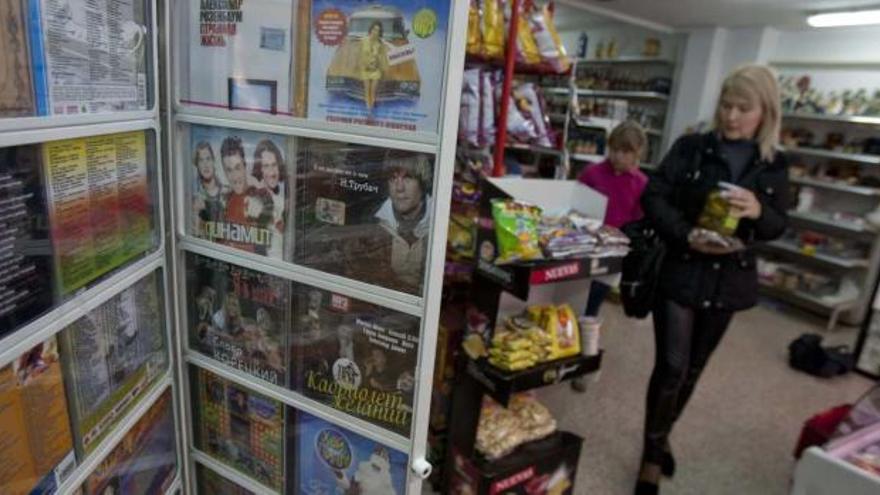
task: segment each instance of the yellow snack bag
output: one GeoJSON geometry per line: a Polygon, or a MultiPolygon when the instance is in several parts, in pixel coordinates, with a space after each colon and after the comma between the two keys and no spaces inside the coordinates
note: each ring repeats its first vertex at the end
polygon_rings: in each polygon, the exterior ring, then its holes
{"type": "Polygon", "coordinates": [[[559,359],[576,355],[580,352],[580,335],[576,317],[573,310],[567,303],[558,307],[552,306],[548,307],[544,313],[543,327],[549,335],[551,343],[550,348],[550,359],[559,359]]]}
{"type": "Polygon", "coordinates": [[[484,0],[483,7],[482,28],[483,50],[483,56],[490,58],[502,58],[504,55],[504,18],[502,0],[484,0]]]}
{"type": "Polygon", "coordinates": [[[467,39],[466,50],[467,54],[474,55],[480,55],[482,50],[482,38],[480,12],[477,0],[470,0],[468,19],[467,39]]]}
{"type": "Polygon", "coordinates": [[[527,17],[528,13],[524,11],[518,18],[517,27],[517,58],[519,62],[531,65],[538,65],[541,61],[541,55],[536,41],[531,29],[529,21],[527,17]]]}
{"type": "Polygon", "coordinates": [[[565,48],[556,30],[552,11],[549,3],[544,5],[540,11],[535,11],[530,17],[530,24],[540,55],[544,62],[549,63],[557,72],[567,72],[570,68],[571,62],[566,53],[565,48]]]}

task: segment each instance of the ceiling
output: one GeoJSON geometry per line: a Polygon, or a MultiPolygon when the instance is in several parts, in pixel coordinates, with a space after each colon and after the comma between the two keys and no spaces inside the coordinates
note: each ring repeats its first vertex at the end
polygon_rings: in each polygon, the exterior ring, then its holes
{"type": "Polygon", "coordinates": [[[674,28],[709,26],[733,27],[756,26],[771,26],[781,28],[806,28],[805,14],[815,12],[864,8],[880,6],[880,0],[560,0],[558,4],[581,5],[597,8],[596,12],[607,11],[674,28]]]}

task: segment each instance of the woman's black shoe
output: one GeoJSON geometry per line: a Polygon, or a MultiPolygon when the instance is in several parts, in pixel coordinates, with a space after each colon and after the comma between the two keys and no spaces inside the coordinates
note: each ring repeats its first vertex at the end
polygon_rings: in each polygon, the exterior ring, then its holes
{"type": "Polygon", "coordinates": [[[670,478],[674,476],[676,469],[676,462],[671,452],[669,451],[665,451],[661,460],[661,471],[663,475],[670,478]]]}
{"type": "Polygon", "coordinates": [[[659,495],[659,485],[648,481],[639,480],[636,485],[634,495],[659,495]]]}

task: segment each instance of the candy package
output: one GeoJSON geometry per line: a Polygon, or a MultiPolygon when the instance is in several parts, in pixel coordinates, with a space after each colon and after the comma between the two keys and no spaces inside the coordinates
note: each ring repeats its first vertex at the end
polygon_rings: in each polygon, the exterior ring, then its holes
{"type": "Polygon", "coordinates": [[[480,12],[478,0],[470,0],[468,16],[468,23],[466,49],[466,53],[470,55],[481,55],[482,49],[482,38],[480,12]]]}
{"type": "Polygon", "coordinates": [[[556,71],[560,73],[567,72],[570,68],[571,62],[567,55],[564,47],[555,28],[554,23],[553,15],[549,2],[539,10],[534,11],[530,16],[530,21],[531,29],[538,47],[542,61],[548,64],[556,71]]]}
{"type": "Polygon", "coordinates": [[[498,264],[539,259],[543,258],[538,239],[537,225],[541,217],[541,209],[534,205],[510,199],[492,199],[492,208],[499,254],[496,260],[498,264]]]}
{"type": "Polygon", "coordinates": [[[481,29],[482,27],[483,56],[494,59],[499,59],[504,57],[504,36],[505,32],[504,11],[503,0],[484,0],[483,4],[481,29]]]}
{"type": "Polygon", "coordinates": [[[581,352],[580,333],[576,316],[570,305],[564,304],[559,306],[549,305],[529,309],[532,318],[538,321],[550,339],[550,346],[549,359],[559,359],[576,355],[581,352]]]}
{"type": "Polygon", "coordinates": [[[495,107],[495,76],[492,72],[486,71],[481,72],[481,109],[480,130],[482,145],[487,146],[494,145],[496,134],[495,107]]]}
{"type": "Polygon", "coordinates": [[[469,69],[464,71],[461,97],[459,123],[459,138],[464,140],[472,146],[476,147],[480,146],[480,142],[479,138],[480,132],[480,69],[469,69]]]}

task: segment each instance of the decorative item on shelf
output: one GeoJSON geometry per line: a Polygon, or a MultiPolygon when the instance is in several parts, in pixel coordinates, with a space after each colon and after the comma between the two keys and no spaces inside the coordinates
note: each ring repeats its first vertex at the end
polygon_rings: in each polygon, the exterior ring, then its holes
{"type": "Polygon", "coordinates": [[[645,39],[643,48],[642,55],[646,57],[657,57],[660,55],[662,43],[661,43],[660,39],[650,37],[645,39]]]}
{"type": "Polygon", "coordinates": [[[589,38],[586,32],[582,32],[578,38],[578,52],[577,54],[578,58],[583,59],[587,57],[588,53],[589,42],[589,38]]]}
{"type": "Polygon", "coordinates": [[[870,97],[866,88],[838,90],[833,90],[826,93],[819,89],[812,87],[812,78],[808,75],[795,76],[780,75],[780,85],[783,110],[787,112],[828,115],[853,116],[875,116],[880,115],[880,89],[875,90],[870,97]]]}

